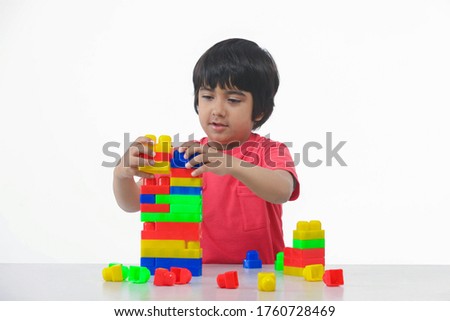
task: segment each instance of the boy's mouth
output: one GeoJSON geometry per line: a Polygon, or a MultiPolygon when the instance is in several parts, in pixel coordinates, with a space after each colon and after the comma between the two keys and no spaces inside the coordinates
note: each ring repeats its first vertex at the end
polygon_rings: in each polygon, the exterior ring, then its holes
{"type": "Polygon", "coordinates": [[[219,131],[225,130],[228,126],[229,125],[223,124],[225,123],[215,122],[210,122],[210,125],[214,130],[219,131]]]}

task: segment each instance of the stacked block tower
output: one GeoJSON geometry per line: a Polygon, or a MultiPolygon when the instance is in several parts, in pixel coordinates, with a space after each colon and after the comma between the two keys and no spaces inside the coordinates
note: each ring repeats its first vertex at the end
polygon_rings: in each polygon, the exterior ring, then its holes
{"type": "Polygon", "coordinates": [[[156,268],[167,268],[176,267],[189,269],[193,276],[202,276],[202,250],[200,246],[200,237],[201,233],[200,224],[202,220],[202,178],[191,176],[193,169],[186,169],[185,165],[188,161],[176,150],[172,151],[171,136],[161,135],[157,141],[154,135],[145,135],[156,142],[153,147],[155,165],[139,167],[139,170],[155,174],[155,178],[143,180],[140,199],[141,205],[141,219],[143,226],[141,233],[141,266],[145,266],[154,274],[156,268]]]}
{"type": "Polygon", "coordinates": [[[296,276],[304,276],[305,269],[309,266],[322,265],[322,270],[325,265],[325,231],[322,229],[320,221],[314,220],[309,222],[302,221],[297,222],[296,230],[293,231],[293,247],[286,247],[284,251],[284,274],[296,276]]]}

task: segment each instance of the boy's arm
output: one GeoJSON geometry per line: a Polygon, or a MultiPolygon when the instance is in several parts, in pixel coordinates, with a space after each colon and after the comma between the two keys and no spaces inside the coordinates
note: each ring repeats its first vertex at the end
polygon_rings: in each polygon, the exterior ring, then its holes
{"type": "Polygon", "coordinates": [[[242,161],[235,161],[236,165],[233,164],[230,169],[230,174],[248,187],[254,193],[261,198],[271,203],[280,204],[287,202],[290,198],[294,189],[294,179],[291,173],[285,170],[278,169],[274,170],[258,166],[242,161]]]}
{"type": "Polygon", "coordinates": [[[142,154],[146,154],[150,156],[154,156],[152,149],[153,142],[148,137],[139,137],[130,147],[116,166],[114,170],[113,187],[114,195],[119,206],[126,212],[136,212],[140,210],[140,189],[141,181],[135,182],[134,176],[139,176],[145,178],[151,178],[153,175],[138,170],[139,166],[149,166],[153,165],[153,161],[148,158],[142,157],[142,154]]]}
{"type": "Polygon", "coordinates": [[[198,144],[189,144],[189,146],[180,147],[180,152],[186,152],[185,157],[188,158],[195,153],[199,154],[192,158],[186,167],[191,168],[200,162],[204,164],[192,173],[193,176],[198,176],[206,172],[212,172],[218,175],[231,175],[243,183],[259,197],[269,202],[278,204],[286,202],[290,199],[294,189],[295,180],[289,171],[281,169],[270,169],[255,165],[224,153],[210,146],[201,146],[198,144]]]}

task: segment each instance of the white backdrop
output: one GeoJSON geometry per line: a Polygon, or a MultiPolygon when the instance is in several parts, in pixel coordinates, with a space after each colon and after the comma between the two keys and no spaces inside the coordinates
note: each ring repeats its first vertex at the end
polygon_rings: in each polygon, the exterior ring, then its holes
{"type": "MultiPolygon", "coordinates": [[[[298,200],[285,205],[284,223],[286,243],[290,245],[297,220],[320,219],[327,234],[327,262],[335,264],[450,264],[449,246],[449,176],[450,41],[450,5],[448,1],[260,1],[97,1],[0,1],[0,176],[0,262],[52,262],[107,263],[112,261],[139,263],[140,214],[126,214],[116,205],[112,191],[112,168],[102,167],[102,161],[113,161],[102,152],[106,142],[122,143],[116,152],[123,153],[124,132],[132,138],[148,133],[201,137],[202,132],[193,109],[192,68],[202,53],[216,42],[231,37],[249,38],[271,52],[279,67],[281,83],[273,116],[258,132],[281,141],[292,142],[291,153],[300,153],[307,142],[317,142],[325,146],[326,132],[333,132],[333,146],[342,140],[347,142],[339,153],[348,166],[343,168],[335,160],[332,166],[307,167],[303,162],[297,166],[303,192],[298,200]]],[[[325,159],[325,150],[311,150],[310,160],[325,159]]]]}

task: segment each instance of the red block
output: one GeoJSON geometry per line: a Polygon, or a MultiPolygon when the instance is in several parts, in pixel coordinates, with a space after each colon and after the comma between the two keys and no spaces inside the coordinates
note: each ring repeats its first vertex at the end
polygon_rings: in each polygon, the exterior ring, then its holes
{"type": "Polygon", "coordinates": [[[319,264],[325,265],[325,260],[322,256],[322,258],[304,258],[294,257],[290,256],[292,257],[284,257],[284,265],[286,266],[299,267],[303,268],[308,265],[312,265],[319,264]]]}
{"type": "Polygon", "coordinates": [[[159,286],[173,286],[175,283],[176,277],[174,273],[167,270],[168,269],[162,268],[156,268],[155,270],[154,281],[154,285],[159,286]]]}
{"type": "Polygon", "coordinates": [[[200,241],[201,228],[199,223],[186,223],[164,222],[147,222],[143,224],[143,229],[141,232],[141,239],[181,240],[194,241],[200,241]]]}
{"type": "Polygon", "coordinates": [[[194,177],[190,174],[196,169],[173,168],[171,168],[171,177],[177,177],[190,178],[194,177]]]}
{"type": "Polygon", "coordinates": [[[228,271],[223,274],[219,274],[217,277],[217,283],[220,288],[235,289],[239,286],[238,275],[237,271],[228,271]]]}
{"type": "Polygon", "coordinates": [[[143,178],[143,184],[141,185],[145,186],[152,185],[156,185],[156,180],[153,176],[153,178],[143,178]]]}
{"type": "Polygon", "coordinates": [[[162,213],[169,213],[170,211],[170,205],[168,204],[140,204],[140,208],[141,212],[145,212],[162,213]]]}
{"type": "Polygon", "coordinates": [[[155,162],[167,161],[166,162],[170,161],[171,157],[171,155],[170,153],[156,152],[156,154],[153,159],[154,159],[155,162]]]}
{"type": "Polygon", "coordinates": [[[298,257],[307,259],[312,258],[321,258],[325,257],[325,249],[323,248],[307,249],[299,249],[287,247],[284,250],[284,257],[298,257]]]}
{"type": "Polygon", "coordinates": [[[344,284],[343,271],[342,269],[335,269],[333,270],[326,270],[324,273],[323,277],[323,281],[327,286],[332,287],[342,285],[344,284]]]}
{"type": "Polygon", "coordinates": [[[170,270],[170,272],[174,273],[175,277],[176,277],[175,282],[175,284],[185,284],[189,283],[192,278],[192,273],[186,268],[171,267],[170,270]]]}
{"type": "Polygon", "coordinates": [[[158,194],[162,195],[166,194],[170,194],[170,186],[168,185],[161,186],[155,185],[141,185],[141,194],[158,194]]]}

